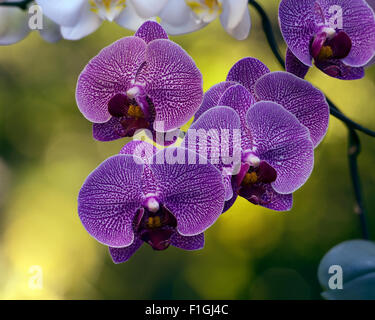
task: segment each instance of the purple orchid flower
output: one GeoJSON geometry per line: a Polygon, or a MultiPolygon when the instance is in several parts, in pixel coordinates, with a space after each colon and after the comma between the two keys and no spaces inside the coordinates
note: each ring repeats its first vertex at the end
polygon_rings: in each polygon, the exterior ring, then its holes
{"type": "Polygon", "coordinates": [[[76,92],[76,99],[79,109],[86,118],[93,123],[93,137],[100,141],[109,141],[125,137],[132,137],[137,130],[144,129],[152,134],[154,141],[157,132],[168,132],[176,130],[190,119],[200,106],[203,97],[202,82],[202,75],[191,58],[180,46],[169,40],[167,35],[160,25],[155,22],[149,21],[141,26],[133,37],[126,37],[105,48],[95,57],[88,64],[82,72],[78,80],[76,92]]]}
{"type": "MultiPolygon", "coordinates": [[[[196,114],[195,120],[184,139],[183,145],[199,152],[199,144],[194,145],[190,130],[198,131],[202,129],[207,132],[213,128],[219,131],[231,131],[240,130],[241,134],[240,147],[235,137],[231,137],[229,154],[235,154],[235,148],[240,148],[241,155],[239,169],[233,176],[228,175],[228,165],[220,161],[211,161],[224,175],[224,182],[226,189],[226,202],[224,211],[228,210],[234,203],[238,195],[242,196],[254,204],[263,206],[273,210],[282,211],[291,210],[293,202],[292,193],[302,186],[308,179],[313,169],[314,149],[321,141],[327,132],[329,119],[329,107],[323,94],[306,81],[286,72],[270,72],[268,68],[258,60],[253,58],[245,58],[236,63],[229,72],[226,82],[219,83],[213,87],[206,93],[201,107],[196,114]]],[[[219,133],[210,140],[215,145],[221,145],[219,133]]],[[[212,160],[211,149],[207,148],[208,159],[212,160]]],[[[235,162],[232,167],[238,166],[235,162]]]]}
{"type": "Polygon", "coordinates": [[[375,54],[375,15],[373,10],[365,0],[282,0],[279,9],[279,20],[281,31],[288,48],[286,58],[286,66],[287,70],[303,78],[312,65],[312,59],[318,68],[329,76],[344,80],[353,80],[362,78],[364,74],[364,67],[368,66],[375,54]]]}
{"type": "Polygon", "coordinates": [[[193,151],[172,147],[159,151],[151,145],[140,141],[132,141],[125,146],[119,154],[108,159],[90,174],[84,183],[80,191],[78,201],[78,210],[81,221],[88,232],[98,241],[108,246],[112,258],[115,263],[125,262],[137,251],[144,242],[148,243],[154,250],[165,250],[170,245],[187,250],[197,250],[203,248],[204,242],[203,232],[213,224],[222,212],[224,201],[224,188],[220,172],[212,164],[200,164],[202,160],[193,151]],[[179,161],[193,158],[197,159],[195,163],[179,161]],[[179,154],[176,164],[175,153],[179,154]]]}

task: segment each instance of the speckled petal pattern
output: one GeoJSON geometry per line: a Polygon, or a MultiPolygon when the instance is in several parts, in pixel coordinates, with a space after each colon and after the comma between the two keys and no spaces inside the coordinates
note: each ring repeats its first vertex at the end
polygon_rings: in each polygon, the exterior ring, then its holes
{"type": "Polygon", "coordinates": [[[174,214],[177,220],[177,231],[184,236],[193,236],[203,232],[213,224],[220,215],[223,209],[225,192],[222,180],[222,175],[215,167],[199,157],[195,152],[185,149],[173,147],[168,148],[160,151],[155,155],[151,168],[159,187],[159,196],[168,210],[174,214]],[[189,159],[196,159],[196,164],[189,164],[189,159]],[[160,158],[165,159],[164,164],[160,164],[160,158]],[[177,158],[178,163],[174,163],[177,158]],[[204,163],[200,165],[200,160],[204,163]]]}
{"type": "Polygon", "coordinates": [[[286,52],[286,71],[291,73],[297,76],[302,79],[304,79],[308,72],[310,68],[310,67],[302,63],[292,52],[289,48],[288,48],[286,52]]]}
{"type": "Polygon", "coordinates": [[[329,106],[322,92],[314,87],[308,82],[286,72],[273,72],[262,77],[256,84],[256,95],[261,100],[272,101],[279,104],[287,110],[294,114],[301,123],[309,129],[314,146],[318,145],[325,135],[328,129],[329,119],[329,106]]]}
{"type": "Polygon", "coordinates": [[[293,195],[291,194],[280,194],[275,191],[274,190],[271,185],[265,185],[264,187],[266,190],[267,196],[269,200],[269,202],[261,205],[269,209],[276,211],[288,211],[292,209],[293,205],[293,195]]]}
{"type": "Polygon", "coordinates": [[[142,246],[143,242],[140,238],[135,238],[133,243],[129,246],[127,247],[119,248],[109,247],[109,252],[114,263],[117,264],[125,262],[129,260],[138,249],[142,246]]]}
{"type": "Polygon", "coordinates": [[[239,116],[232,108],[226,107],[214,107],[203,114],[190,128],[187,132],[182,143],[183,146],[192,150],[207,158],[223,175],[223,181],[225,189],[225,200],[232,198],[233,192],[230,178],[224,168],[233,168],[241,159],[241,124],[239,116]],[[203,142],[195,136],[199,136],[201,131],[207,134],[209,139],[205,137],[203,142]],[[224,139],[224,130],[229,134],[224,139]],[[202,149],[202,144],[207,146],[202,149]],[[237,130],[238,135],[235,134],[235,130],[237,130]],[[237,153],[238,160],[235,158],[237,153]],[[223,152],[225,148],[225,155],[223,152]],[[232,157],[235,159],[228,159],[232,157]]]}
{"type": "Polygon", "coordinates": [[[257,59],[251,57],[247,57],[240,60],[236,63],[233,66],[230,70],[227,77],[227,81],[233,81],[238,83],[242,85],[249,90],[254,97],[254,87],[257,80],[262,76],[270,72],[267,66],[257,59]]]}
{"type": "Polygon", "coordinates": [[[129,89],[132,80],[134,80],[138,70],[145,59],[146,49],[146,45],[145,41],[137,37],[126,37],[116,42],[105,48],[95,57],[91,60],[82,72],[79,77],[76,90],[76,100],[79,109],[86,118],[91,122],[102,123],[109,121],[111,117],[108,111],[108,103],[110,99],[118,93],[124,93],[129,89]]]}
{"type": "Polygon", "coordinates": [[[168,40],[160,39],[149,43],[146,52],[146,63],[140,72],[137,77],[137,81],[145,84],[145,89],[146,93],[151,99],[154,105],[156,114],[155,121],[163,121],[165,131],[175,129],[184,124],[191,118],[198,109],[203,99],[202,76],[191,57],[178,45],[168,40]]]}
{"type": "Polygon", "coordinates": [[[277,180],[271,184],[277,193],[287,194],[294,192],[306,182],[312,172],[314,160],[314,151],[312,142],[307,128],[300,123],[296,117],[281,106],[273,102],[258,102],[247,112],[247,124],[252,134],[254,147],[253,151],[261,160],[266,161],[277,171],[277,180]]]}
{"type": "Polygon", "coordinates": [[[362,79],[365,75],[365,71],[364,67],[353,67],[345,65],[341,60],[331,60],[328,62],[316,62],[316,67],[326,74],[332,77],[342,80],[357,80],[362,79]]]}
{"type": "Polygon", "coordinates": [[[243,130],[246,128],[246,113],[256,102],[255,98],[252,95],[244,86],[238,84],[231,87],[226,90],[220,100],[218,105],[231,107],[232,109],[236,111],[240,119],[243,130]]]}
{"type": "Polygon", "coordinates": [[[147,44],[152,41],[158,39],[168,39],[168,36],[164,29],[161,26],[161,25],[156,22],[152,21],[147,21],[136,31],[135,36],[140,38],[144,40],[147,44]]]}
{"type": "Polygon", "coordinates": [[[191,251],[192,250],[199,250],[203,248],[205,242],[204,233],[199,234],[195,236],[186,237],[181,235],[177,232],[171,237],[171,245],[172,245],[178,248],[191,251]]]}
{"type": "Polygon", "coordinates": [[[223,82],[221,82],[211,87],[204,95],[203,101],[198,111],[195,113],[194,120],[195,121],[205,112],[211,108],[215,107],[219,105],[219,101],[222,96],[227,89],[232,86],[236,84],[235,82],[227,81],[223,82]]]}
{"type": "Polygon", "coordinates": [[[282,0],[279,7],[279,21],[282,34],[287,45],[296,57],[307,66],[312,66],[312,57],[310,53],[310,43],[317,31],[317,21],[315,13],[315,0],[282,0]]]}
{"type": "Polygon", "coordinates": [[[105,161],[88,176],[79,193],[78,202],[78,212],[82,223],[91,236],[100,242],[106,245],[116,247],[123,247],[131,245],[134,239],[134,233],[132,227],[134,217],[141,204],[141,190],[140,183],[143,170],[143,165],[135,163],[133,156],[123,155],[118,155],[110,158],[105,161]]]}

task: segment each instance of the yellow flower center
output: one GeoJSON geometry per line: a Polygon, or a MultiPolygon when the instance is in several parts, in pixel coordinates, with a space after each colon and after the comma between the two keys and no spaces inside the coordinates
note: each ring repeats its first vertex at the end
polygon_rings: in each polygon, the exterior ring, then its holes
{"type": "Polygon", "coordinates": [[[144,118],[144,114],[140,106],[132,105],[130,105],[127,113],[129,114],[127,115],[133,118],[139,119],[140,118],[144,118]]]}
{"type": "Polygon", "coordinates": [[[322,61],[327,60],[333,57],[333,51],[331,47],[329,46],[323,46],[318,56],[318,60],[322,61]]]}
{"type": "Polygon", "coordinates": [[[215,19],[221,14],[222,10],[222,5],[220,1],[218,0],[185,0],[187,5],[189,6],[199,20],[205,23],[209,23],[215,19]]]}
{"type": "Polygon", "coordinates": [[[157,216],[153,217],[149,217],[147,222],[147,226],[148,228],[152,228],[152,229],[161,227],[161,221],[160,216],[157,216]]]}
{"type": "Polygon", "coordinates": [[[91,6],[91,11],[95,13],[101,18],[104,20],[107,20],[112,21],[118,17],[118,16],[121,12],[126,6],[126,0],[88,0],[91,6]]]}
{"type": "Polygon", "coordinates": [[[252,172],[250,173],[246,173],[246,174],[242,182],[242,185],[247,186],[253,184],[255,184],[257,182],[258,178],[257,174],[255,173],[257,172],[252,172]]]}

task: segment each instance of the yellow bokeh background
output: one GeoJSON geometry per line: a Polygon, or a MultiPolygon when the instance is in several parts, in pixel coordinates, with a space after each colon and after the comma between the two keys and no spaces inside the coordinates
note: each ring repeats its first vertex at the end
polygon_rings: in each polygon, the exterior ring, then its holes
{"type": "MultiPolygon", "coordinates": [[[[334,245],[347,239],[360,237],[358,218],[353,214],[354,199],[347,164],[347,132],[342,123],[332,117],[328,134],[316,151],[315,168],[310,180],[295,194],[293,211],[285,213],[278,213],[253,205],[241,199],[206,233],[206,248],[197,252],[187,252],[174,248],[161,252],[155,252],[145,246],[127,263],[116,266],[112,262],[106,248],[89,236],[80,223],[77,212],[77,194],[86,176],[105,159],[119,151],[127,140],[102,143],[92,140],[90,123],[85,120],[76,107],[74,96],[77,77],[87,62],[105,46],[122,37],[133,34],[114,24],[106,23],[97,32],[82,40],[75,42],[61,41],[56,44],[47,44],[35,32],[18,44],[0,48],[0,299],[148,299],[153,298],[200,299],[257,299],[288,298],[307,299],[320,297],[320,289],[316,275],[319,260],[334,245]],[[34,281],[39,275],[35,270],[40,270],[42,282],[34,281]]],[[[218,21],[195,33],[171,38],[187,50],[196,62],[203,75],[205,90],[225,79],[230,67],[239,59],[250,56],[260,59],[273,71],[281,70],[267,45],[258,15],[252,10],[252,28],[250,37],[244,41],[237,41],[225,33],[218,21]]],[[[348,115],[365,126],[375,128],[375,70],[368,70],[365,79],[347,82],[330,78],[313,68],[307,79],[320,88],[348,115]]],[[[375,142],[361,134],[363,150],[359,161],[371,229],[375,232],[375,174],[373,168],[375,161],[375,142]]],[[[286,49],[277,27],[276,4],[269,3],[265,7],[273,22],[283,53],[286,49]]]]}

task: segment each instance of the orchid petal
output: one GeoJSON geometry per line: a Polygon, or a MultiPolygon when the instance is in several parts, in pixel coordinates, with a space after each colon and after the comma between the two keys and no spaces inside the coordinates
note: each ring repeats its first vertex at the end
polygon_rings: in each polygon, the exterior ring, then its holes
{"type": "Polygon", "coordinates": [[[195,112],[194,121],[195,121],[205,112],[210,109],[219,105],[219,103],[220,99],[226,90],[230,87],[236,84],[235,82],[225,81],[227,82],[221,82],[211,87],[204,95],[203,101],[200,107],[196,113],[195,112]]]}
{"type": "Polygon", "coordinates": [[[312,66],[312,57],[310,53],[310,44],[318,29],[317,24],[315,8],[315,1],[309,0],[282,0],[279,7],[279,19],[281,32],[287,45],[295,56],[303,63],[307,66],[312,66]]]}
{"type": "Polygon", "coordinates": [[[146,19],[152,17],[158,16],[169,0],[130,0],[136,11],[139,16],[146,19]]]}
{"type": "Polygon", "coordinates": [[[223,0],[223,12],[220,17],[221,22],[224,28],[227,32],[238,40],[243,40],[247,38],[249,34],[251,26],[251,21],[249,12],[248,7],[248,0],[239,0],[235,1],[231,0],[223,0]]]}
{"type": "Polygon", "coordinates": [[[293,74],[302,79],[304,79],[310,68],[306,65],[301,62],[292,52],[289,48],[287,48],[286,55],[286,71],[293,74]]]}
{"type": "Polygon", "coordinates": [[[188,236],[188,237],[180,235],[177,231],[171,238],[171,245],[184,250],[199,250],[203,248],[204,246],[205,239],[204,238],[204,233],[201,233],[195,236],[188,236]]]}
{"type": "Polygon", "coordinates": [[[9,45],[20,41],[26,37],[29,33],[30,29],[28,25],[28,16],[27,12],[15,7],[0,7],[0,45],[9,45]]]}
{"type": "Polygon", "coordinates": [[[268,162],[277,172],[277,180],[271,184],[275,191],[282,194],[286,194],[293,193],[307,181],[313,169],[314,157],[313,145],[307,128],[300,123],[296,117],[281,106],[273,102],[258,102],[247,112],[247,123],[253,138],[253,152],[262,160],[268,162]]]}
{"type": "Polygon", "coordinates": [[[226,90],[220,99],[218,105],[231,107],[232,109],[236,111],[241,121],[242,128],[246,128],[246,116],[247,112],[256,102],[255,98],[252,95],[244,86],[238,84],[233,86],[232,86],[226,90]]]}
{"type": "Polygon", "coordinates": [[[158,39],[168,39],[168,36],[164,29],[161,26],[161,25],[156,22],[152,21],[147,21],[139,28],[135,34],[136,37],[139,37],[143,39],[147,44],[152,41],[158,39]]]}
{"type": "Polygon", "coordinates": [[[178,45],[168,40],[160,39],[149,43],[146,52],[146,63],[143,69],[139,73],[136,80],[145,83],[145,91],[152,101],[156,112],[154,125],[154,129],[160,131],[155,126],[159,122],[163,123],[164,127],[164,131],[169,131],[177,128],[185,124],[194,114],[198,109],[203,99],[202,76],[191,57],[178,45]]]}
{"type": "Polygon", "coordinates": [[[170,147],[160,151],[155,156],[151,168],[158,183],[160,201],[177,218],[177,231],[184,236],[192,236],[197,235],[203,232],[213,224],[220,215],[223,209],[225,192],[221,173],[205,159],[192,151],[180,148],[170,147]],[[160,164],[160,158],[164,161],[160,164]]]}
{"type": "Polygon", "coordinates": [[[240,139],[241,125],[240,118],[234,110],[228,107],[216,107],[207,111],[195,122],[192,125],[185,135],[182,145],[194,151],[207,159],[222,173],[225,192],[225,200],[231,199],[233,195],[230,172],[225,170],[225,168],[232,168],[239,164],[241,160],[241,143],[240,139]],[[228,134],[224,142],[224,132],[228,134]],[[234,136],[237,129],[238,136],[234,136]],[[226,154],[222,154],[225,148],[226,154]],[[206,136],[202,137],[203,133],[206,136]]]}
{"type": "Polygon", "coordinates": [[[156,19],[150,17],[146,19],[143,18],[138,15],[136,11],[132,2],[127,2],[125,8],[121,11],[119,15],[115,20],[119,25],[127,29],[135,31],[142,26],[145,22],[150,20],[154,21],[156,19]]]}
{"type": "Polygon", "coordinates": [[[43,11],[43,14],[59,25],[64,26],[68,26],[72,27],[76,25],[79,21],[82,15],[85,10],[89,11],[89,5],[87,0],[36,0],[37,4],[41,6],[43,11]]]}
{"type": "Polygon", "coordinates": [[[85,37],[90,34],[97,30],[100,26],[102,22],[101,18],[93,12],[89,11],[83,10],[79,20],[75,25],[71,26],[67,26],[61,25],[61,33],[64,38],[68,40],[78,40],[85,37]]]}
{"type": "Polygon", "coordinates": [[[112,259],[115,264],[123,263],[124,262],[128,261],[135,252],[142,246],[143,242],[140,238],[136,238],[132,244],[130,246],[121,248],[109,247],[109,251],[112,259]]]}
{"type": "Polygon", "coordinates": [[[114,247],[123,247],[131,245],[134,240],[133,221],[137,211],[141,205],[142,198],[140,183],[143,169],[143,165],[135,163],[133,156],[123,155],[118,155],[110,158],[105,161],[88,176],[79,193],[78,202],[78,212],[82,223],[91,236],[103,244],[114,247]]]}
{"type": "Polygon", "coordinates": [[[233,81],[238,83],[242,85],[255,97],[254,92],[254,87],[257,80],[264,75],[270,72],[267,66],[265,66],[262,62],[254,58],[248,57],[238,61],[230,70],[227,77],[227,81],[233,81]]]}
{"type": "Polygon", "coordinates": [[[329,61],[317,62],[315,63],[318,69],[319,69],[329,76],[342,80],[356,80],[361,79],[365,76],[365,72],[364,67],[353,67],[346,65],[340,60],[327,60],[329,61]]]}
{"type": "Polygon", "coordinates": [[[273,189],[271,185],[265,185],[266,193],[265,200],[264,198],[265,203],[262,206],[275,211],[289,211],[292,209],[293,205],[293,195],[291,194],[282,194],[278,193],[273,189]]]}
{"type": "Polygon", "coordinates": [[[43,39],[48,42],[53,43],[54,43],[62,39],[62,37],[59,25],[58,25],[48,18],[44,16],[44,22],[43,29],[38,31],[43,39]]]}
{"type": "Polygon", "coordinates": [[[197,30],[207,25],[207,23],[197,21],[197,20],[192,11],[186,4],[185,0],[174,0],[168,2],[168,3],[161,12],[159,16],[161,19],[161,24],[168,34],[177,35],[192,32],[197,30]]]}
{"type": "Polygon", "coordinates": [[[83,115],[91,122],[103,123],[109,121],[111,117],[108,111],[108,103],[112,97],[119,93],[124,93],[131,87],[131,81],[135,79],[136,74],[139,68],[145,59],[146,43],[141,39],[137,37],[126,37],[116,42],[105,48],[95,57],[91,60],[82,72],[78,80],[76,92],[76,98],[78,106],[83,115]]]}
{"type": "Polygon", "coordinates": [[[319,144],[326,134],[328,129],[329,119],[329,107],[325,97],[322,92],[314,87],[308,82],[286,72],[273,72],[262,77],[256,84],[256,94],[259,99],[276,102],[295,115],[300,122],[309,129],[311,137],[315,147],[319,144]]]}
{"type": "Polygon", "coordinates": [[[157,189],[157,183],[155,179],[154,175],[150,167],[154,156],[157,153],[158,149],[152,145],[144,141],[140,140],[133,140],[125,145],[120,151],[119,154],[131,155],[136,158],[133,159],[137,160],[141,159],[144,164],[142,176],[142,183],[141,181],[143,195],[146,195],[152,193],[156,193],[157,189]]]}

